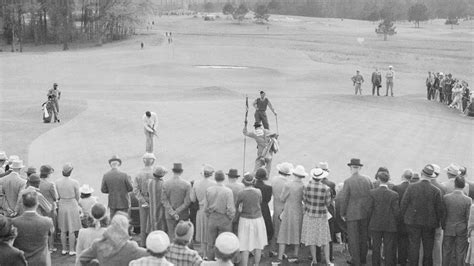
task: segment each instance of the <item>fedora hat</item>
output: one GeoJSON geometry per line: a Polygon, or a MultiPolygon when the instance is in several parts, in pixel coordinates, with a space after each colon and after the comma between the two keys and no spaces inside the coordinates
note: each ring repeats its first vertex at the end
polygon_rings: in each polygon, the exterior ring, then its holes
{"type": "Polygon", "coordinates": [[[439,165],[435,164],[430,164],[433,166],[434,170],[434,174],[437,176],[439,175],[441,171],[441,167],[439,165]]]}
{"type": "Polygon", "coordinates": [[[168,248],[170,244],[170,240],[168,236],[164,231],[159,230],[151,232],[147,237],[146,240],[146,245],[147,249],[154,253],[161,253],[165,252],[168,248]]]}
{"type": "Polygon", "coordinates": [[[249,173],[245,173],[242,182],[243,183],[247,185],[253,185],[255,183],[255,179],[253,175],[249,173]]]}
{"type": "Polygon", "coordinates": [[[308,175],[303,166],[299,165],[298,166],[297,165],[293,171],[293,175],[298,177],[303,178],[307,176],[308,175]]]}
{"type": "Polygon", "coordinates": [[[122,164],[122,160],[116,155],[113,155],[108,161],[110,165],[111,163],[111,162],[115,161],[119,162],[120,166],[122,164]]]}
{"type": "Polygon", "coordinates": [[[173,166],[172,171],[176,173],[180,173],[184,171],[182,167],[182,164],[180,163],[174,163],[173,166]]]}
{"type": "Polygon", "coordinates": [[[459,166],[453,163],[452,162],[449,166],[444,169],[448,174],[454,175],[456,176],[460,174],[459,166]]]}
{"type": "Polygon", "coordinates": [[[348,164],[346,165],[351,166],[353,165],[358,166],[363,166],[363,165],[360,160],[361,159],[356,158],[352,158],[348,164]]]}
{"type": "Polygon", "coordinates": [[[157,178],[160,178],[166,175],[168,171],[167,170],[164,166],[157,165],[159,166],[156,166],[153,172],[153,176],[157,178]]]}
{"type": "Polygon", "coordinates": [[[5,151],[0,151],[0,161],[4,161],[8,159],[7,155],[6,155],[5,151]]]}
{"type": "Polygon", "coordinates": [[[241,176],[238,174],[238,170],[236,169],[229,169],[229,172],[227,174],[229,178],[237,178],[241,176]]]}
{"type": "Polygon", "coordinates": [[[321,168],[317,167],[318,168],[313,168],[310,172],[310,176],[315,180],[319,180],[324,178],[328,176],[329,174],[329,173],[321,168]]]}
{"type": "Polygon", "coordinates": [[[79,192],[82,194],[91,194],[95,191],[94,190],[89,184],[84,184],[79,188],[79,192]]]}
{"type": "Polygon", "coordinates": [[[283,175],[287,175],[288,176],[292,174],[293,168],[294,168],[292,164],[287,162],[283,162],[285,163],[278,164],[276,167],[279,173],[283,175]]]}
{"type": "Polygon", "coordinates": [[[36,173],[36,168],[32,166],[31,166],[27,168],[26,174],[28,175],[36,173]]]}
{"type": "Polygon", "coordinates": [[[23,165],[23,161],[21,160],[14,160],[11,165],[10,168],[15,169],[20,169],[26,166],[23,165]]]}
{"type": "Polygon", "coordinates": [[[435,174],[433,165],[429,164],[427,165],[423,168],[421,173],[425,176],[428,177],[436,177],[436,174],[435,174]]]}
{"type": "Polygon", "coordinates": [[[207,177],[212,176],[212,175],[215,171],[215,170],[211,165],[205,164],[203,166],[202,173],[207,177]]]}
{"type": "Polygon", "coordinates": [[[330,172],[329,166],[327,162],[319,162],[318,167],[327,172],[330,172]]]}

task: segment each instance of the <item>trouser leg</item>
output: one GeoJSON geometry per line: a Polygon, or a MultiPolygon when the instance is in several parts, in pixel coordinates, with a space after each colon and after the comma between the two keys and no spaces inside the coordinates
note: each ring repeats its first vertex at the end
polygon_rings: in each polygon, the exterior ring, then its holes
{"type": "Polygon", "coordinates": [[[262,124],[265,130],[266,128],[268,131],[269,127],[268,119],[267,117],[266,112],[261,112],[262,124]]]}
{"type": "Polygon", "coordinates": [[[360,250],[359,241],[360,243],[359,226],[360,220],[357,220],[353,221],[348,221],[346,222],[347,226],[348,239],[349,249],[351,255],[352,261],[352,265],[356,265],[357,266],[361,265],[360,258],[360,250]]]}
{"type": "MultiPolygon", "coordinates": [[[[409,244],[408,254],[409,258],[409,265],[412,266],[418,266],[418,263],[420,254],[421,232],[421,228],[417,226],[413,226],[409,225],[407,227],[408,232],[409,244]]],[[[431,256],[431,251],[430,254],[431,256]]]]}
{"type": "Polygon", "coordinates": [[[384,232],[383,237],[384,252],[385,262],[385,266],[395,266],[396,264],[396,251],[395,253],[396,247],[396,233],[390,232],[384,232]]]}
{"type": "Polygon", "coordinates": [[[442,256],[442,249],[443,235],[443,231],[441,227],[434,229],[433,244],[432,253],[433,265],[436,266],[441,266],[442,256]]]}
{"type": "MultiPolygon", "coordinates": [[[[422,230],[423,253],[423,266],[429,266],[436,265],[433,260],[433,250],[435,239],[435,230],[434,228],[430,228],[424,227],[422,230]]],[[[440,257],[438,263],[440,263],[441,259],[440,257]]],[[[441,252],[441,250],[440,250],[436,252],[441,252]]]]}
{"type": "Polygon", "coordinates": [[[381,256],[382,236],[383,236],[382,232],[375,231],[371,231],[371,236],[373,241],[372,258],[372,265],[375,266],[380,266],[381,264],[381,256]]]}
{"type": "Polygon", "coordinates": [[[154,135],[150,132],[146,130],[145,129],[146,143],[146,152],[151,153],[153,153],[153,139],[154,135]]]}
{"type": "Polygon", "coordinates": [[[362,219],[359,223],[359,235],[360,255],[360,261],[361,263],[366,264],[368,251],[368,239],[369,241],[368,232],[368,220],[366,219],[362,219]]]}
{"type": "Polygon", "coordinates": [[[145,247],[146,245],[146,239],[147,235],[149,232],[149,219],[150,211],[149,207],[141,207],[139,208],[140,222],[140,229],[141,243],[142,247],[145,247]]]}

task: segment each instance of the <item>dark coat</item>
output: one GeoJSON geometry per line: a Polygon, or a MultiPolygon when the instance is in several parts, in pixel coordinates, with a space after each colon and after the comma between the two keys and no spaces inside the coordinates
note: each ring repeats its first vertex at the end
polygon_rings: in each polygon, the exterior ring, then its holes
{"type": "MultiPolygon", "coordinates": [[[[335,187],[336,189],[336,184],[326,178],[323,178],[321,182],[330,188],[331,196],[332,200],[334,201],[336,197],[336,192],[335,187]]],[[[329,206],[328,207],[328,212],[334,217],[330,219],[330,220],[334,219],[335,215],[335,204],[334,202],[329,206]]]]}
{"type": "Polygon", "coordinates": [[[269,207],[269,203],[272,197],[272,187],[259,180],[259,181],[256,182],[255,187],[261,191],[262,195],[261,210],[262,214],[265,224],[266,228],[267,236],[268,239],[272,239],[272,238],[274,234],[274,230],[273,226],[272,219],[269,207]]]}
{"type": "Polygon", "coordinates": [[[44,266],[51,265],[51,258],[48,249],[48,238],[49,234],[54,228],[53,221],[48,217],[39,216],[36,212],[26,212],[12,220],[13,225],[18,229],[18,235],[14,242],[14,246],[24,252],[29,265],[44,266]]]}
{"type": "Polygon", "coordinates": [[[418,225],[430,228],[436,228],[440,226],[440,222],[444,214],[442,199],[440,190],[436,187],[428,180],[422,179],[421,181],[410,185],[407,189],[400,205],[405,224],[410,225],[418,225]]]}
{"type": "MultiPolygon", "coordinates": [[[[400,204],[407,189],[410,184],[408,181],[405,182],[405,181],[400,184],[393,187],[393,190],[398,193],[399,197],[399,204],[400,204]]],[[[403,233],[407,233],[406,224],[405,226],[404,220],[402,215],[400,215],[398,221],[398,232],[403,233]]]]}
{"type": "Polygon", "coordinates": [[[101,193],[109,194],[108,199],[108,207],[111,209],[125,209],[130,208],[130,198],[129,194],[133,189],[131,182],[131,177],[125,173],[122,172],[117,169],[112,169],[104,175],[102,180],[101,193]]]}
{"type": "Polygon", "coordinates": [[[467,236],[467,228],[470,212],[472,201],[469,197],[464,195],[462,191],[455,190],[455,191],[444,196],[443,200],[446,211],[445,215],[442,221],[442,227],[444,231],[444,236],[467,236]]]}
{"type": "Polygon", "coordinates": [[[26,266],[27,262],[24,255],[24,252],[16,248],[11,246],[4,242],[0,242],[0,265],[19,266],[26,266]]]}
{"type": "Polygon", "coordinates": [[[342,217],[345,217],[346,221],[352,221],[365,219],[369,218],[368,217],[367,209],[368,211],[369,192],[373,187],[373,185],[369,178],[369,177],[357,174],[354,174],[349,178],[345,180],[342,192],[341,193],[342,200],[341,205],[341,211],[340,213],[342,217]]]}
{"type": "Polygon", "coordinates": [[[399,201],[399,197],[397,193],[388,188],[384,186],[378,186],[380,187],[370,190],[369,217],[369,229],[372,231],[397,232],[397,224],[398,218],[400,214],[399,201]]]}

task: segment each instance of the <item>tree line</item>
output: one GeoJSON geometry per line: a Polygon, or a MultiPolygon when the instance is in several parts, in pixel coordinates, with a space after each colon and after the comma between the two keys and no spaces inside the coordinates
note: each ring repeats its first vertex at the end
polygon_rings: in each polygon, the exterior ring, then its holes
{"type": "Polygon", "coordinates": [[[157,9],[151,0],[134,1],[130,0],[0,0],[0,18],[3,24],[3,38],[11,47],[12,51],[22,51],[24,43],[45,44],[63,44],[63,49],[67,51],[69,43],[78,40],[96,41],[99,45],[107,41],[123,39],[134,33],[137,26],[157,9]]]}

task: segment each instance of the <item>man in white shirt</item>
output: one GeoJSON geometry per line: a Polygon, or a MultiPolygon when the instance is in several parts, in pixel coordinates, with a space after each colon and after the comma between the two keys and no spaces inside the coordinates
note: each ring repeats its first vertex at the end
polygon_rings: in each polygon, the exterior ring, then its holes
{"type": "Polygon", "coordinates": [[[144,127],[144,131],[146,138],[146,152],[149,153],[153,153],[153,137],[157,135],[156,131],[158,123],[157,117],[156,113],[148,111],[146,111],[142,119],[143,119],[144,127]]]}

